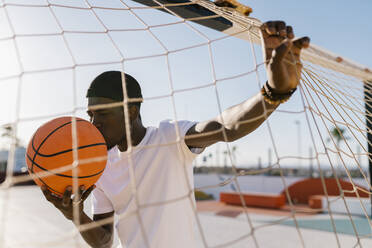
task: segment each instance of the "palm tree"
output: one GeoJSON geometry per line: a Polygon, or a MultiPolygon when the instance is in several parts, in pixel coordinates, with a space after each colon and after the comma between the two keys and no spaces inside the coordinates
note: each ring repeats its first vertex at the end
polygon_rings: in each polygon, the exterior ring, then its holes
{"type": "Polygon", "coordinates": [[[203,156],[203,158],[202,159],[204,164],[206,164],[208,160],[212,158],[213,157],[212,153],[208,153],[210,154],[203,156]]]}
{"type": "Polygon", "coordinates": [[[237,146],[233,146],[230,151],[229,153],[229,150],[226,150],[223,152],[224,156],[224,162],[225,166],[226,166],[228,162],[227,161],[230,154],[231,154],[231,159],[232,159],[231,163],[235,165],[236,165],[236,156],[237,146]]]}
{"type": "MultiPolygon", "coordinates": [[[[337,149],[339,149],[341,144],[341,142],[348,140],[349,138],[345,136],[346,132],[346,129],[339,127],[337,125],[331,129],[331,135],[336,141],[337,149]]],[[[338,156],[338,161],[340,161],[340,156],[338,156]]],[[[328,138],[327,141],[330,142],[330,138],[328,138]]]]}
{"type": "Polygon", "coordinates": [[[236,156],[237,146],[233,146],[232,149],[231,153],[232,153],[233,162],[235,165],[236,167],[236,156]]]}
{"type": "Polygon", "coordinates": [[[332,137],[336,139],[337,147],[339,147],[341,142],[346,140],[350,138],[346,137],[345,138],[346,129],[342,128],[335,126],[337,127],[332,128],[331,133],[332,137]]]}

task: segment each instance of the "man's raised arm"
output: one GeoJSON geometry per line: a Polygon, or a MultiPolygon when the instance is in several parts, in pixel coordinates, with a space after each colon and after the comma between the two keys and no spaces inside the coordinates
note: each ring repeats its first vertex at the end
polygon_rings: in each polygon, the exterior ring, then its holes
{"type": "Polygon", "coordinates": [[[185,143],[190,147],[197,147],[204,148],[220,141],[230,142],[243,137],[258,128],[277,107],[291,96],[296,89],[299,83],[301,75],[302,65],[300,61],[300,55],[301,49],[309,46],[310,39],[306,37],[293,40],[294,36],[293,30],[291,26],[287,26],[283,21],[270,21],[265,23],[261,26],[262,42],[264,57],[268,80],[261,92],[249,99],[224,111],[217,117],[211,120],[198,123],[188,130],[185,139],[185,143]]]}

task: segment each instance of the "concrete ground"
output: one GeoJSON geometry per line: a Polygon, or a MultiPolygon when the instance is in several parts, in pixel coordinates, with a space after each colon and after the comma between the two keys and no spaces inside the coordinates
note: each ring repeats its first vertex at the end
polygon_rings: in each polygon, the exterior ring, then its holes
{"type": "MultiPolygon", "coordinates": [[[[333,215],[336,231],[334,233],[329,214],[320,214],[303,207],[296,207],[296,224],[292,217],[292,213],[289,207],[279,210],[273,210],[250,208],[245,213],[241,207],[227,206],[222,203],[211,201],[206,202],[198,202],[198,208],[199,224],[196,228],[196,234],[198,242],[198,247],[232,247],[236,248],[251,247],[262,247],[266,248],[275,247],[295,248],[300,247],[314,247],[318,248],[327,247],[372,247],[371,230],[368,221],[361,217],[352,216],[353,224],[347,215],[333,215]]],[[[52,205],[44,200],[40,190],[35,186],[14,187],[6,191],[0,190],[0,248],[32,248],[55,247],[59,248],[88,247],[77,232],[75,227],[54,209],[52,205]]],[[[88,212],[90,207],[88,203],[86,207],[88,212]]],[[[117,237],[114,243],[118,244],[117,237]]]]}

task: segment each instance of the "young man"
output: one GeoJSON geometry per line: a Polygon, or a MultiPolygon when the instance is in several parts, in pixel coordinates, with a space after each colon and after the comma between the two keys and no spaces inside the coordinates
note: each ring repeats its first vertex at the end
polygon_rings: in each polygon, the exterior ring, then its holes
{"type": "Polygon", "coordinates": [[[280,103],[288,100],[298,85],[302,66],[300,62],[300,51],[309,46],[309,38],[305,37],[295,40],[292,28],[281,21],[272,21],[263,24],[261,28],[268,80],[263,89],[249,100],[225,110],[222,114],[214,119],[197,123],[185,121],[174,122],[164,121],[156,128],[143,126],[140,115],[141,90],[137,81],[129,75],[125,75],[126,89],[124,90],[129,99],[127,107],[119,103],[124,101],[122,85],[122,73],[113,71],[102,73],[92,83],[88,91],[88,113],[92,122],[102,133],[109,149],[107,166],[94,190],[81,188],[75,199],[71,199],[71,187],[67,188],[63,198],[56,198],[43,187],[43,192],[48,200],[54,204],[64,215],[67,219],[73,220],[73,208],[77,206],[80,224],[95,223],[100,220],[107,220],[102,224],[81,232],[82,237],[93,247],[111,247],[113,238],[113,214],[118,214],[118,221],[116,226],[121,243],[126,247],[183,248],[195,247],[193,236],[194,230],[194,198],[191,190],[193,185],[192,174],[192,161],[203,149],[220,141],[234,141],[250,133],[263,123],[270,113],[274,111],[280,103]],[[83,212],[83,202],[93,190],[93,220],[83,212]],[[107,107],[117,103],[116,107],[107,107]]]}

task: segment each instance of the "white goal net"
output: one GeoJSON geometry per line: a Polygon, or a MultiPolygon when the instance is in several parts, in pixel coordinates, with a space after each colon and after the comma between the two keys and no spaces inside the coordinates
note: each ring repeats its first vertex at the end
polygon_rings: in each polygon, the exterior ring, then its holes
{"type": "MultiPolygon", "coordinates": [[[[164,119],[203,121],[219,115],[224,109],[241,102],[256,94],[267,79],[261,48],[260,21],[247,16],[232,8],[220,7],[210,1],[120,0],[14,0],[10,1],[0,0],[0,123],[1,129],[0,148],[0,247],[88,247],[81,237],[78,230],[45,200],[39,188],[35,186],[19,186],[32,181],[25,166],[24,158],[25,146],[36,129],[45,122],[60,116],[74,116],[88,119],[86,92],[92,80],[103,71],[114,70],[124,71],[134,76],[141,85],[143,94],[141,117],[145,126],[156,126],[164,119]]],[[[220,143],[205,150],[194,162],[194,181],[186,178],[189,192],[177,198],[161,202],[142,202],[136,188],[135,178],[131,178],[131,188],[137,207],[135,211],[115,216],[115,221],[132,216],[139,218],[145,209],[186,200],[192,209],[198,247],[368,247],[372,244],[369,166],[371,139],[367,138],[371,134],[372,72],[367,68],[325,50],[313,44],[302,55],[303,69],[300,86],[289,102],[282,105],[254,132],[234,143],[220,143]],[[285,205],[279,209],[258,208],[244,197],[258,192],[263,196],[282,195],[285,199],[285,205]],[[308,179],[315,181],[320,190],[312,199],[321,205],[311,206],[301,198],[301,194],[309,195],[307,187],[292,189],[291,185],[308,179]],[[239,196],[239,207],[218,202],[221,192],[232,191],[239,196]],[[194,190],[214,197],[214,201],[193,203],[194,190]]],[[[143,226],[141,235],[149,248],[153,247],[143,226]]],[[[88,198],[85,208],[87,213],[91,212],[88,198]]],[[[184,142],[178,136],[175,142],[184,142]]]]}

